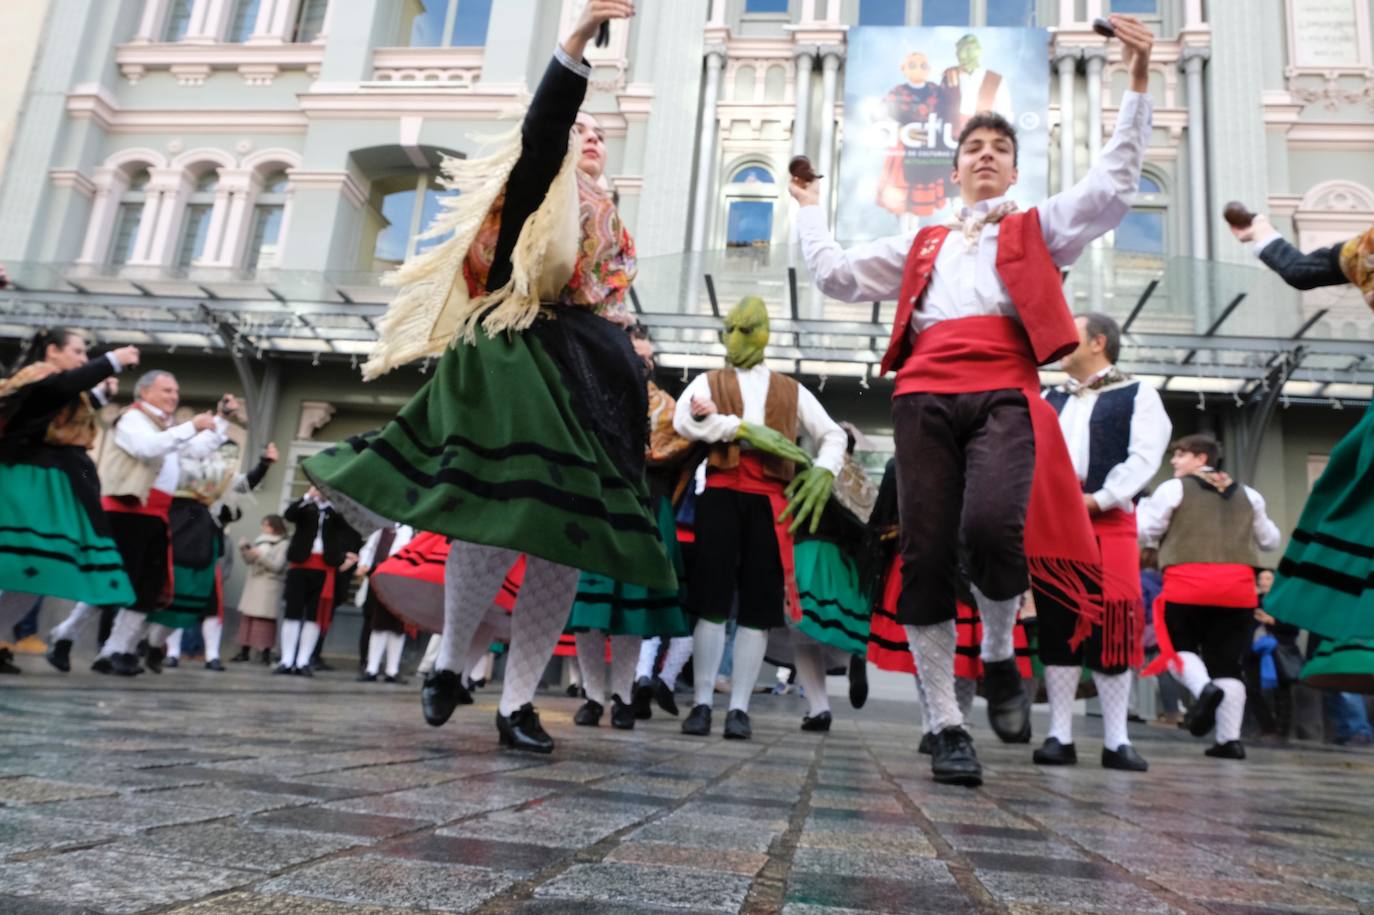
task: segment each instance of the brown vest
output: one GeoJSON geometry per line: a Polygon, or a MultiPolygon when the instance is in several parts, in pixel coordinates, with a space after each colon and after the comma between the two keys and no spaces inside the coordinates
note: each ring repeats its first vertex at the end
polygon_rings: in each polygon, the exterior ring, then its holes
{"type": "MultiPolygon", "coordinates": [[[[104,449],[98,465],[98,472],[101,483],[101,495],[105,497],[135,497],[140,504],[146,504],[150,492],[165,459],[161,457],[148,460],[142,460],[131,455],[116,444],[111,434],[111,440],[104,449]]],[[[129,414],[138,410],[135,405],[125,410],[115,424],[125,421],[129,414]]],[[[149,414],[143,414],[152,422],[157,423],[156,419],[149,414]]]]}
{"type": "MultiPolygon", "coordinates": [[[[765,403],[765,425],[793,441],[797,439],[799,420],[798,415],[799,385],[795,379],[775,372],[770,374],[769,385],[765,403]]],[[[707,372],[710,395],[721,415],[743,416],[744,406],[737,376],[733,367],[707,372]]],[[[708,458],[708,467],[715,469],[732,469],[739,464],[740,447],[738,443],[722,442],[711,446],[708,458]]],[[[764,473],[770,478],[784,482],[790,481],[796,474],[795,463],[765,453],[763,457],[764,473]]]]}
{"type": "Polygon", "coordinates": [[[1193,477],[1182,478],[1183,499],[1172,515],[1169,527],[1161,543],[1159,562],[1161,568],[1184,563],[1220,563],[1259,566],[1259,558],[1253,535],[1254,510],[1241,484],[1235,483],[1228,497],[1193,477]]]}

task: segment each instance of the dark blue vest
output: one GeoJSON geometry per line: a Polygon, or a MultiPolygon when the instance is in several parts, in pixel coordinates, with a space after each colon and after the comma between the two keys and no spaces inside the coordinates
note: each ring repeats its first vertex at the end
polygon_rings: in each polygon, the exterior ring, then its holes
{"type": "MultiPolygon", "coordinates": [[[[1099,394],[1090,417],[1089,432],[1089,466],[1083,485],[1084,492],[1092,493],[1101,489],[1109,472],[1117,465],[1125,461],[1129,455],[1131,427],[1138,381],[1099,394]]],[[[1057,388],[1050,391],[1044,398],[1060,413],[1072,395],[1057,388]]]]}

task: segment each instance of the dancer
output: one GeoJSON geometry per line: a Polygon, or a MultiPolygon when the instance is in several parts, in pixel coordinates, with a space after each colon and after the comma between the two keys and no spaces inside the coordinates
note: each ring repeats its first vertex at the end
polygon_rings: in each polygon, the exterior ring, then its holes
{"type": "Polygon", "coordinates": [[[399,666],[406,635],[406,624],[386,608],[370,586],[370,575],[376,567],[405,547],[414,537],[414,530],[407,525],[398,525],[393,528],[381,528],[370,535],[359,554],[357,574],[363,581],[355,600],[371,624],[365,670],[358,675],[359,682],[377,682],[384,656],[386,661],[385,682],[394,684],[406,682],[399,677],[399,666]]]}
{"type": "Polygon", "coordinates": [[[729,705],[723,733],[726,739],[747,739],[752,735],[747,709],[763,661],[770,629],[785,626],[785,611],[797,619],[801,612],[794,575],[792,534],[803,525],[814,534],[844,458],[845,432],[828,416],[812,393],[791,378],[773,373],[763,362],[770,331],[765,301],[752,295],[741,300],[724,318],[727,367],[696,376],[675,407],[674,427],[681,436],[710,444],[705,492],[697,499],[695,511],[696,555],[689,587],[689,605],[697,620],[694,633],[695,704],[682,726],[683,734],[709,735],[714,682],[726,647],[726,617],[737,594],[739,607],[729,705]],[[815,459],[793,442],[803,432],[819,449],[815,459]]]}
{"type": "MultiPolygon", "coordinates": [[[[87,450],[97,436],[96,407],[113,394],[114,376],[140,361],[137,347],[122,347],[90,361],[85,337],[79,331],[61,328],[39,332],[29,341],[15,371],[0,381],[0,524],[0,632],[7,633],[34,605],[36,596],[57,596],[91,605],[130,604],[135,595],[100,500],[98,477],[87,450]]],[[[67,670],[68,641],[54,666],[67,670]]]]}
{"type": "Polygon", "coordinates": [[[984,629],[983,655],[991,727],[1006,742],[1030,740],[1029,704],[1013,659],[1013,626],[1029,581],[1062,592],[1084,625],[1100,617],[1101,564],[1085,513],[1064,514],[1062,506],[1082,497],[1052,409],[1040,399],[1036,366],[1061,358],[1078,345],[1078,334],[1061,290],[1060,270],[1072,264],[1090,242],[1116,226],[1130,210],[1150,136],[1151,105],[1147,92],[1153,34],[1134,17],[1113,15],[1130,81],[1111,140],[1085,179],[1023,214],[1004,196],[1017,177],[1015,128],[992,112],[973,116],[960,134],[953,177],[965,200],[956,231],[942,225],[843,251],[830,236],[816,183],[793,178],[789,190],[801,205],[798,224],[803,253],[816,284],[825,294],[847,301],[898,300],[896,319],[881,371],[899,370],[892,410],[901,498],[903,581],[898,620],[908,629],[937,726],[931,773],[941,783],[981,785],[982,771],[954,695],[955,581],[959,548],[964,548],[984,629]]]}
{"type": "MultiPolygon", "coordinates": [[[[1372,401],[1358,423],[1333,449],[1326,467],[1311,490],[1265,602],[1265,610],[1276,618],[1324,637],[1320,647],[1303,668],[1303,677],[1310,685],[1352,692],[1374,693],[1374,558],[1368,547],[1374,516],[1374,410],[1372,401]]],[[[1341,244],[1304,254],[1280,236],[1263,216],[1256,216],[1248,226],[1232,226],[1233,233],[1242,242],[1252,242],[1257,256],[1294,288],[1305,289],[1352,283],[1367,303],[1374,308],[1374,228],[1341,244]]]]}
{"type": "Polygon", "coordinates": [[[624,0],[590,0],[556,52],[519,129],[494,156],[444,163],[450,186],[459,190],[428,232],[452,235],[402,266],[393,280],[404,287],[383,321],[380,340],[364,371],[369,379],[414,359],[439,357],[431,377],[392,424],[309,459],[304,468],[344,513],[370,529],[384,518],[452,536],[463,545],[451,551],[443,642],[435,673],[426,680],[421,703],[444,718],[457,702],[461,657],[519,552],[527,555],[525,577],[512,621],[512,642],[496,723],[503,746],[547,754],[555,747],[531,704],[536,687],[570,611],[580,568],[650,588],[671,589],[677,585],[649,506],[643,480],[645,389],[638,361],[623,328],[631,322],[624,296],[635,275],[634,247],[608,193],[599,183],[605,160],[602,130],[593,115],[579,112],[592,70],[580,56],[603,22],[633,16],[634,5],[624,0]]]}
{"type": "Polygon", "coordinates": [[[1260,565],[1257,549],[1275,550],[1282,539],[1278,528],[1266,515],[1263,496],[1220,471],[1221,446],[1211,434],[1197,433],[1182,437],[1171,445],[1174,475],[1137,506],[1140,545],[1159,549],[1158,563],[1164,574],[1164,627],[1156,626],[1162,655],[1144,672],[1148,676],[1168,665],[1197,700],[1184,722],[1191,734],[1201,738],[1216,728],[1215,742],[1205,755],[1222,758],[1245,759],[1240,737],[1246,694],[1242,676],[1242,657],[1248,648],[1254,611],[1258,604],[1254,570],[1260,565]]]}
{"type": "Polygon", "coordinates": [[[285,519],[275,513],[262,518],[259,535],[253,540],[241,539],[238,544],[241,557],[248,569],[248,579],[239,600],[240,621],[237,636],[241,650],[231,661],[248,662],[252,650],[260,651],[261,664],[270,665],[272,648],[276,643],[277,617],[282,601],[288,564],[287,553],[289,544],[285,519]]]}
{"type": "Polygon", "coordinates": [[[1051,728],[1045,743],[1032,754],[1037,765],[1072,765],[1078,761],[1072,731],[1074,701],[1084,665],[1091,670],[1101,704],[1104,734],[1101,765],[1105,768],[1147,772],[1148,764],[1129,742],[1127,723],[1132,671],[1144,663],[1144,619],[1134,503],[1159,468],[1173,428],[1156,389],[1121,373],[1115,365],[1120,353],[1120,328],[1110,316],[1094,313],[1077,317],[1080,345],[1061,361],[1071,380],[1044,395],[1056,411],[1083,492],[1082,499],[1099,546],[1104,568],[1104,617],[1085,640],[1074,646],[1076,615],[1050,592],[1036,594],[1040,657],[1050,706],[1051,728]]]}
{"type": "Polygon", "coordinates": [[[281,659],[274,673],[313,677],[312,658],[322,631],[327,630],[342,584],[338,575],[349,572],[357,564],[361,538],[338,511],[313,485],[302,498],[292,503],[284,512],[285,520],[295,526],[287,551],[289,565],[285,580],[285,609],[281,629],[281,659]]]}

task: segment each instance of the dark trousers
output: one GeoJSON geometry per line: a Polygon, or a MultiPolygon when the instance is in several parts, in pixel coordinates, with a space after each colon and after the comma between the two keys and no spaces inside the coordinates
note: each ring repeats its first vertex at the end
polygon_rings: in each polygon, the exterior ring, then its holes
{"type": "Polygon", "coordinates": [[[288,620],[296,620],[316,622],[320,597],[326,581],[326,573],[315,569],[289,568],[286,574],[284,588],[284,618],[288,620]]]}
{"type": "Polygon", "coordinates": [[[738,594],[738,624],[749,628],[768,629],[785,625],[784,575],[771,504],[768,496],[722,488],[708,488],[697,498],[695,522],[696,544],[688,591],[689,609],[696,617],[719,621],[728,616],[731,605],[738,594]]]}
{"type": "Polygon", "coordinates": [[[1165,622],[1174,651],[1188,651],[1199,655],[1213,680],[1220,678],[1243,679],[1243,658],[1249,646],[1254,611],[1250,609],[1207,607],[1165,602],[1165,622]]]}
{"type": "Polygon", "coordinates": [[[1022,538],[1034,467],[1034,440],[1028,404],[1019,389],[963,394],[912,394],[895,397],[892,405],[901,529],[902,587],[897,609],[898,622],[905,625],[930,625],[954,619],[960,556],[971,582],[991,600],[1007,600],[1026,591],[1029,579],[1022,538]]]}

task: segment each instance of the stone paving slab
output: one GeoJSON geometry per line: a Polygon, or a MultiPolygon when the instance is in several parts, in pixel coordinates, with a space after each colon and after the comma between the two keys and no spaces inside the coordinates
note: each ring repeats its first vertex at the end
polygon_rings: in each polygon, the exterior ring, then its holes
{"type": "Polygon", "coordinates": [[[151,912],[208,915],[360,915],[444,911],[499,915],[686,915],[711,912],[847,915],[920,912],[1043,915],[1075,913],[1352,913],[1374,905],[1374,752],[1324,747],[1252,747],[1245,763],[1206,760],[1202,743],[1171,729],[1133,725],[1132,737],[1152,766],[1143,776],[1101,770],[1095,763],[1101,723],[1078,720],[1082,766],[1040,770],[1028,762],[1032,746],[1000,746],[975,711],[974,732],[989,782],[976,791],[933,784],[907,705],[873,702],[859,714],[840,704],[829,735],[804,734],[796,728],[805,707],[796,697],[756,697],[751,742],[683,737],[679,720],[660,715],[628,732],[574,727],[575,700],[544,694],[536,701],[559,747],[551,758],[501,752],[491,725],[496,692],[488,688],[440,730],[420,719],[416,685],[385,691],[363,689],[343,672],[290,683],[255,669],[217,675],[190,668],[119,683],[84,672],[62,676],[21,660],[26,674],[0,682],[0,761],[0,914],[151,912]]]}

